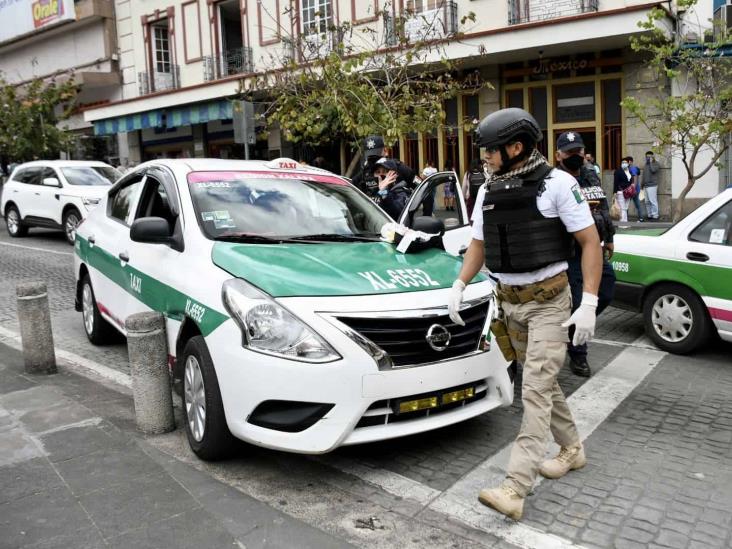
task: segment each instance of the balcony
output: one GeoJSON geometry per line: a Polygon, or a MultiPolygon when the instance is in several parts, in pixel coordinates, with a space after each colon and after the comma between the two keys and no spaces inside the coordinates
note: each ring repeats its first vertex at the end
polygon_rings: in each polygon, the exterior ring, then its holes
{"type": "Polygon", "coordinates": [[[332,51],[336,49],[343,41],[343,34],[340,30],[330,29],[326,32],[322,33],[315,33],[307,35],[301,37],[301,55],[303,61],[308,61],[327,56],[332,51]]]}
{"type": "Polygon", "coordinates": [[[508,0],[508,24],[512,25],[556,19],[571,16],[598,11],[598,0],[556,0],[552,1],[540,0],[508,0]]]}
{"type": "Polygon", "coordinates": [[[157,71],[159,70],[138,72],[139,95],[147,95],[156,92],[180,88],[180,71],[178,65],[168,65],[168,71],[157,71]]]}
{"type": "Polygon", "coordinates": [[[445,1],[441,6],[435,9],[421,11],[410,16],[404,23],[404,30],[406,35],[411,42],[420,41],[426,41],[440,39],[456,34],[458,30],[457,3],[453,1],[445,1]]]}
{"type": "Polygon", "coordinates": [[[211,56],[204,56],[203,61],[204,81],[212,81],[232,75],[250,73],[254,71],[253,55],[252,48],[247,47],[235,48],[237,49],[226,50],[219,55],[211,56]]]}

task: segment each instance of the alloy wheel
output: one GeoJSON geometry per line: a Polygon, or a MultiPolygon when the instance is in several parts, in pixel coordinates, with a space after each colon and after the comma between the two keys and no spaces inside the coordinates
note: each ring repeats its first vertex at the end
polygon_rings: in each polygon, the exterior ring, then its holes
{"type": "Polygon", "coordinates": [[[205,387],[199,363],[195,356],[189,355],[186,360],[184,378],[184,394],[186,413],[191,434],[196,442],[200,442],[203,438],[205,430],[206,412],[205,387]]]}
{"type": "Polygon", "coordinates": [[[8,230],[10,234],[16,234],[18,231],[20,222],[18,213],[14,210],[10,210],[7,215],[6,220],[8,230]]]}
{"type": "Polygon", "coordinates": [[[77,215],[72,213],[67,216],[66,221],[65,230],[67,238],[71,242],[75,242],[75,237],[76,229],[80,221],[77,215]]]}
{"type": "Polygon", "coordinates": [[[90,284],[84,284],[82,292],[82,311],[84,324],[87,334],[92,334],[94,329],[94,304],[92,291],[90,284]]]}

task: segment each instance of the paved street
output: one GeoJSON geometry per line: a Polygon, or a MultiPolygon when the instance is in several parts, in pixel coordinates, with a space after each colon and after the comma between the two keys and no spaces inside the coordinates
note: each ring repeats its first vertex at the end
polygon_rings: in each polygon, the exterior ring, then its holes
{"type": "Polygon", "coordinates": [[[639,315],[611,308],[602,315],[590,353],[594,376],[587,381],[564,369],[559,380],[580,427],[588,456],[588,466],[557,481],[542,481],[528,499],[523,523],[505,520],[476,502],[477,490],[501,478],[509,447],[522,421],[519,391],[513,405],[456,426],[399,440],[345,448],[324,456],[293,455],[242,445],[236,458],[217,464],[202,463],[190,452],[182,428],[164,436],[144,437],[135,432],[131,395],[125,385],[129,371],[125,342],[96,348],[85,339],[80,314],[74,311],[73,251],[60,234],[34,229],[25,239],[9,239],[3,228],[0,237],[0,336],[0,548],[11,547],[536,547],[699,548],[732,546],[732,379],[732,346],[718,342],[692,357],[671,356],[652,347],[644,337],[639,315]],[[14,287],[19,281],[40,279],[48,283],[55,342],[63,369],[54,377],[24,376],[18,346],[14,287]]]}

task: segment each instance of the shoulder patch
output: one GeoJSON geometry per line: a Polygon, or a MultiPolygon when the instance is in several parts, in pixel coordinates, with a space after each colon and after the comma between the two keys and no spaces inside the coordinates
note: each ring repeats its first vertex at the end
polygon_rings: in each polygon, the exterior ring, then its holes
{"type": "Polygon", "coordinates": [[[571,188],[572,193],[575,199],[578,204],[584,202],[584,198],[580,190],[579,184],[575,183],[571,188]]]}

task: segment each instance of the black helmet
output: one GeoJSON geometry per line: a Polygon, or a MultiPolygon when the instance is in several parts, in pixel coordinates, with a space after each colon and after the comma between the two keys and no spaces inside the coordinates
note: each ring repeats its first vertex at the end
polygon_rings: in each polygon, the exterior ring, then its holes
{"type": "Polygon", "coordinates": [[[533,116],[525,110],[518,108],[505,108],[492,113],[485,117],[479,124],[476,130],[476,145],[483,147],[494,147],[510,143],[518,136],[522,134],[527,135],[537,144],[543,137],[540,127],[533,116]]]}

